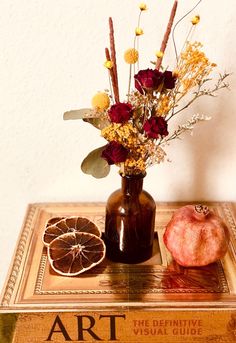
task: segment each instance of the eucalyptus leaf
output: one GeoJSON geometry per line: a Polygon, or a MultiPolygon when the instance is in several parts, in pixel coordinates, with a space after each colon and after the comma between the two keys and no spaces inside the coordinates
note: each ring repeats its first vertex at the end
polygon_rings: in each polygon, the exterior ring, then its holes
{"type": "Polygon", "coordinates": [[[107,162],[106,160],[101,157],[101,154],[104,149],[105,145],[101,147],[96,149],[90,152],[87,156],[83,161],[81,165],[81,168],[84,173],[87,174],[91,175],[96,178],[101,178],[105,177],[109,174],[110,170],[110,166],[107,162]]]}
{"type": "Polygon", "coordinates": [[[89,123],[98,129],[102,130],[102,129],[106,127],[110,124],[109,120],[108,120],[105,118],[83,118],[84,121],[89,123]]]}
{"type": "Polygon", "coordinates": [[[63,119],[66,120],[74,120],[88,118],[92,118],[97,117],[97,115],[94,111],[93,109],[87,108],[82,108],[84,109],[74,110],[68,111],[64,113],[63,119]]]}

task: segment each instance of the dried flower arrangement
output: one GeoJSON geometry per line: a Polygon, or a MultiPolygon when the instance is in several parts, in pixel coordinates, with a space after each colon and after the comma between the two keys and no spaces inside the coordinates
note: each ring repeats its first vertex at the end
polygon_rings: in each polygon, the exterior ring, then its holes
{"type": "MultiPolygon", "coordinates": [[[[140,12],[138,19],[138,24],[135,30],[134,46],[124,52],[124,61],[129,64],[129,80],[127,98],[124,102],[120,101],[113,22],[109,17],[110,41],[110,49],[105,48],[106,60],[104,64],[108,71],[110,91],[99,92],[92,99],[92,109],[72,110],[64,114],[64,119],[81,119],[93,125],[100,130],[101,134],[109,143],[90,152],[81,165],[82,171],[97,178],[105,177],[109,173],[110,165],[114,164],[118,166],[121,175],[130,175],[145,174],[147,168],[165,160],[166,154],[163,148],[172,140],[180,137],[185,131],[191,131],[197,123],[211,119],[207,116],[195,114],[185,123],[177,127],[175,131],[169,134],[168,124],[171,119],[189,107],[194,101],[203,96],[214,96],[218,90],[230,86],[225,81],[229,74],[219,75],[213,88],[208,88],[207,83],[212,79],[210,74],[217,65],[210,62],[202,50],[202,44],[198,42],[191,42],[189,38],[200,19],[199,15],[194,16],[190,22],[191,27],[181,52],[178,54],[174,41],[176,60],[173,70],[167,70],[163,65],[163,59],[170,34],[172,30],[178,2],[175,0],[170,16],[165,34],[159,51],[156,52],[156,62],[150,62],[155,65],[154,69],[139,70],[139,58],[138,41],[144,30],[140,26],[141,14],[148,9],[145,3],[139,5],[140,12]],[[131,90],[131,83],[134,79],[135,90],[131,90]],[[181,105],[182,100],[188,94],[187,101],[181,105]]],[[[185,17],[202,1],[200,0],[194,8],[178,21],[174,28],[185,17]]]]}

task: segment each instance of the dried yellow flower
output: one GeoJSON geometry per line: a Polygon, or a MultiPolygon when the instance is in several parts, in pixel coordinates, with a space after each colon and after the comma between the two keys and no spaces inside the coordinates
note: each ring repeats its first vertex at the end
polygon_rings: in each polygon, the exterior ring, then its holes
{"type": "Polygon", "coordinates": [[[202,45],[200,42],[196,42],[192,43],[188,42],[185,49],[181,54],[177,67],[178,73],[178,81],[181,86],[179,90],[182,95],[181,96],[185,95],[189,90],[198,84],[202,83],[202,80],[206,79],[212,70],[213,66],[202,50],[201,52],[202,45]]]}
{"type": "Polygon", "coordinates": [[[124,162],[124,166],[126,174],[132,174],[130,175],[141,174],[139,173],[144,174],[146,170],[146,165],[145,161],[141,158],[137,159],[137,160],[132,157],[129,158],[125,160],[127,161],[124,162]]]}
{"type": "Polygon", "coordinates": [[[109,60],[107,60],[104,62],[104,66],[108,69],[112,69],[113,65],[114,65],[113,61],[109,60]]]}
{"type": "Polygon", "coordinates": [[[161,94],[158,104],[157,111],[158,116],[163,116],[165,117],[168,113],[172,107],[171,97],[169,95],[165,94],[161,94]]]}
{"type": "Polygon", "coordinates": [[[156,51],[155,55],[156,55],[157,58],[162,58],[164,55],[165,54],[161,51],[156,51]]]}
{"type": "Polygon", "coordinates": [[[135,150],[138,145],[139,145],[139,141],[137,137],[138,133],[137,129],[130,123],[121,124],[119,123],[112,123],[112,124],[104,128],[101,132],[102,137],[103,137],[110,142],[115,141],[121,144],[125,147],[131,149],[129,148],[134,148],[135,150]]]}
{"type": "Polygon", "coordinates": [[[105,110],[109,107],[110,103],[110,99],[107,93],[103,92],[98,92],[100,93],[95,94],[92,99],[92,107],[99,111],[105,110]]]}
{"type": "Polygon", "coordinates": [[[144,34],[144,32],[142,28],[138,27],[135,29],[135,32],[136,36],[139,36],[144,34]]]}
{"type": "Polygon", "coordinates": [[[138,61],[139,55],[138,51],[136,49],[132,48],[131,48],[127,50],[126,50],[124,54],[124,59],[126,63],[130,64],[134,64],[138,61]]]}
{"type": "Polygon", "coordinates": [[[139,7],[141,11],[147,10],[147,6],[146,3],[140,3],[139,7]]]}
{"type": "Polygon", "coordinates": [[[193,25],[197,25],[200,21],[200,17],[201,16],[197,15],[193,17],[191,21],[193,25]]]}
{"type": "Polygon", "coordinates": [[[196,85],[197,84],[195,80],[196,79],[190,78],[185,78],[187,79],[183,79],[181,83],[183,88],[184,93],[187,93],[189,89],[190,89],[196,85]]]}

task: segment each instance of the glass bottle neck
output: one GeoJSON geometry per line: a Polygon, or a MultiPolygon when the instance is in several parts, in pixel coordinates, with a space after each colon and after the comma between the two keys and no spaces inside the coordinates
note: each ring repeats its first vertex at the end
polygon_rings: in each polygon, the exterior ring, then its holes
{"type": "Polygon", "coordinates": [[[122,176],[122,191],[125,195],[132,196],[136,196],[140,194],[142,190],[143,186],[143,181],[144,175],[136,175],[134,176],[122,176]]]}

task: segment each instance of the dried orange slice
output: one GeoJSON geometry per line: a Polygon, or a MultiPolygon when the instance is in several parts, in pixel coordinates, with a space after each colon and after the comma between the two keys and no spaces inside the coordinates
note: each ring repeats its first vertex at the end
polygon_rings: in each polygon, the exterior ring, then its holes
{"type": "Polygon", "coordinates": [[[65,218],[66,217],[54,217],[50,218],[47,222],[46,227],[56,224],[56,223],[65,218]]]}
{"type": "Polygon", "coordinates": [[[81,217],[67,217],[58,221],[54,224],[47,227],[44,233],[43,238],[43,243],[47,246],[56,238],[61,235],[66,233],[73,232],[84,232],[93,234],[99,237],[101,237],[101,232],[99,228],[92,222],[89,219],[81,217]]]}
{"type": "Polygon", "coordinates": [[[48,258],[51,266],[55,272],[61,275],[66,276],[75,276],[88,270],[92,268],[97,265],[104,259],[106,250],[105,245],[102,239],[90,233],[80,232],[75,231],[60,235],[51,242],[48,248],[48,258]]]}

